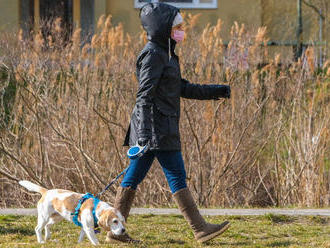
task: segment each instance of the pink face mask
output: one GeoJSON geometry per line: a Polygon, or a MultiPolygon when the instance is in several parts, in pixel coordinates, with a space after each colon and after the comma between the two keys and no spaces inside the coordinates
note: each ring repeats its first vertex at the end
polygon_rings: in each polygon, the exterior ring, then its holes
{"type": "Polygon", "coordinates": [[[184,31],[176,30],[174,30],[173,35],[170,37],[178,43],[184,40],[184,31]]]}

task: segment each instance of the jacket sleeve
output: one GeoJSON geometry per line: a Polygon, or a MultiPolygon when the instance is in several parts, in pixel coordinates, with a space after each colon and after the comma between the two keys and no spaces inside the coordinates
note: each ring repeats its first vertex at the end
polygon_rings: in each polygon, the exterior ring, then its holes
{"type": "Polygon", "coordinates": [[[185,79],[181,79],[181,97],[185,98],[202,100],[206,100],[213,99],[217,100],[220,98],[230,98],[230,86],[228,85],[207,85],[193,84],[189,82],[189,81],[185,79]]]}
{"type": "Polygon", "coordinates": [[[138,113],[138,121],[137,132],[138,138],[152,139],[151,128],[152,110],[151,112],[152,102],[155,94],[155,90],[163,72],[164,64],[163,60],[160,54],[156,52],[151,50],[146,52],[147,53],[141,56],[138,62],[138,73],[139,88],[137,94],[136,104],[138,113]]]}

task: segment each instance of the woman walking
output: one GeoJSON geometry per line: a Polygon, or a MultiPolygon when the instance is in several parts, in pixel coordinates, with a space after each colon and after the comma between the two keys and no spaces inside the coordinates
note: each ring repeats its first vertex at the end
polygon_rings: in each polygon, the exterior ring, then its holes
{"type": "MultiPolygon", "coordinates": [[[[224,232],[230,226],[227,221],[219,225],[207,223],[200,214],[186,183],[186,173],[182,156],[179,130],[180,108],[180,97],[203,100],[225,98],[230,98],[230,87],[225,85],[204,85],[192,84],[186,80],[181,78],[179,59],[175,52],[175,46],[183,40],[184,32],[182,25],[183,20],[178,8],[162,3],[148,3],[141,9],[140,16],[143,27],[147,31],[148,42],[140,53],[137,59],[136,70],[139,85],[136,100],[124,145],[131,146],[138,144],[142,146],[147,144],[151,147],[143,156],[130,161],[130,165],[117,192],[114,206],[119,209],[127,221],[137,186],[143,181],[155,158],[157,158],[162,167],[175,201],[183,215],[192,228],[197,241],[204,242],[209,240],[224,232]]],[[[126,242],[135,242],[128,234],[116,236],[109,234],[108,238],[126,242]]]]}

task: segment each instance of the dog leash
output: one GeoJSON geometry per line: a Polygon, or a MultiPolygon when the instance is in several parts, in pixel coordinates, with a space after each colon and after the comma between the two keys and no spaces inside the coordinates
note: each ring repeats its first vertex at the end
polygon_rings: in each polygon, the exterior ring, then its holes
{"type": "Polygon", "coordinates": [[[117,177],[113,179],[105,188],[105,189],[97,194],[96,197],[99,198],[101,194],[102,195],[108,188],[109,190],[109,187],[117,181],[122,175],[126,173],[129,167],[128,167],[124,169],[120,174],[116,176],[117,177]]]}
{"type": "MultiPolygon", "coordinates": [[[[138,143],[134,146],[130,147],[130,148],[127,152],[127,156],[132,160],[136,159],[140,157],[149,150],[149,142],[144,146],[140,146],[138,143]]],[[[124,174],[126,173],[129,168],[129,165],[128,167],[124,169],[121,173],[108,184],[103,191],[100,192],[95,196],[98,197],[102,194],[113,184],[124,174]]]]}

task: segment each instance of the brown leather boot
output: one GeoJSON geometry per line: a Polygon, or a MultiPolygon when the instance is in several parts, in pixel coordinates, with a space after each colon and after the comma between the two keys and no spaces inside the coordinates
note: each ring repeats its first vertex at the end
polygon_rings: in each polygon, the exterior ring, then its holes
{"type": "MultiPolygon", "coordinates": [[[[116,197],[115,199],[114,208],[118,209],[121,213],[125,219],[126,223],[134,199],[136,190],[133,189],[129,187],[125,187],[125,188],[120,186],[117,191],[116,197]]],[[[126,243],[140,243],[141,241],[133,239],[126,233],[122,235],[115,235],[111,232],[108,232],[107,235],[106,241],[109,242],[118,241],[126,243]]]]}
{"type": "Polygon", "coordinates": [[[125,188],[120,186],[118,189],[115,200],[114,207],[115,208],[119,210],[125,219],[126,223],[129,215],[130,210],[135,196],[136,190],[135,190],[130,187],[125,187],[125,188]]]}
{"type": "Polygon", "coordinates": [[[200,242],[205,242],[221,234],[226,230],[227,230],[230,224],[227,220],[219,225],[207,223],[204,219],[200,214],[196,204],[188,188],[184,188],[174,193],[174,198],[177,204],[185,219],[187,220],[194,232],[195,239],[200,242]]]}

